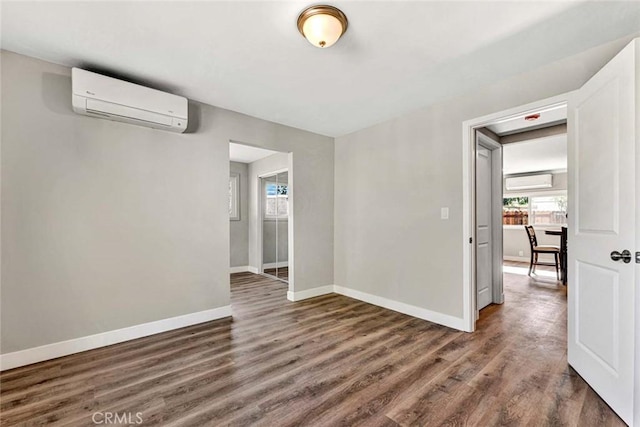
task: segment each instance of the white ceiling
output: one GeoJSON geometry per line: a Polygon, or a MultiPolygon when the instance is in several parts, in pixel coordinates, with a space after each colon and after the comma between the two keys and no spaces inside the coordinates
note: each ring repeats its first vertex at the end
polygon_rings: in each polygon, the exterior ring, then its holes
{"type": "Polygon", "coordinates": [[[112,2],[2,2],[2,48],[69,66],[78,66],[114,75],[234,111],[331,136],[346,134],[444,99],[554,61],[609,41],[640,31],[640,2],[524,1],[337,1],[331,3],[341,8],[349,18],[349,29],[341,41],[325,50],[312,47],[296,30],[296,16],[313,1],[112,2]]]}
{"type": "Polygon", "coordinates": [[[517,143],[507,144],[503,146],[503,174],[507,175],[541,171],[566,170],[567,166],[567,136],[564,134],[517,143]]]}
{"type": "Polygon", "coordinates": [[[278,152],[270,150],[246,145],[233,142],[229,144],[229,153],[230,161],[238,162],[243,163],[251,163],[261,159],[278,153],[278,152]]]}

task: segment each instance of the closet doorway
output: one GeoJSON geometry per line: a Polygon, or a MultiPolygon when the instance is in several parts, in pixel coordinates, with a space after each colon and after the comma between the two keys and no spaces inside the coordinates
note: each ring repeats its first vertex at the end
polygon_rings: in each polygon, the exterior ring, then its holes
{"type": "Polygon", "coordinates": [[[268,276],[280,280],[293,295],[295,276],[294,268],[293,189],[293,153],[281,152],[236,141],[229,142],[230,171],[229,206],[230,220],[230,270],[232,274],[246,272],[268,276]]]}
{"type": "Polygon", "coordinates": [[[261,200],[262,246],[262,273],[276,278],[285,282],[289,281],[289,176],[288,171],[284,170],[260,177],[261,200]]]}

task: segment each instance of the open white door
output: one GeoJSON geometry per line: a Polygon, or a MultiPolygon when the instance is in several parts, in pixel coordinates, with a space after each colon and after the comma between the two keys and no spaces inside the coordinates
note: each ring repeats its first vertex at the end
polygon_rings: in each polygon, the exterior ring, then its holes
{"type": "Polygon", "coordinates": [[[477,309],[480,310],[492,303],[493,287],[493,255],[492,226],[491,222],[492,216],[492,187],[491,183],[492,167],[492,160],[491,151],[478,144],[476,148],[476,252],[477,255],[476,262],[477,309]]]}
{"type": "Polygon", "coordinates": [[[568,307],[568,362],[628,425],[632,425],[634,417],[634,361],[635,261],[631,255],[640,248],[635,249],[636,229],[636,151],[638,142],[637,100],[640,93],[636,61],[640,52],[640,44],[637,39],[624,49],[569,99],[568,120],[569,192],[568,266],[569,270],[568,307]],[[613,251],[621,252],[630,251],[628,263],[618,257],[613,251]]]}
{"type": "Polygon", "coordinates": [[[476,301],[478,311],[492,303],[504,303],[502,276],[502,260],[503,256],[502,245],[502,152],[500,143],[477,130],[476,135],[476,181],[475,196],[476,216],[475,220],[476,228],[475,236],[476,248],[476,288],[477,292],[476,301]]]}

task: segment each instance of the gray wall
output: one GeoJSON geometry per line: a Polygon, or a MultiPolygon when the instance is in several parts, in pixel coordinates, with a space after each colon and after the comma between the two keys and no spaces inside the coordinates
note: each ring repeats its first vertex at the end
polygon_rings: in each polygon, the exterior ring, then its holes
{"type": "Polygon", "coordinates": [[[240,188],[239,195],[239,200],[240,221],[230,221],[230,267],[244,266],[248,266],[248,208],[248,164],[236,162],[230,162],[230,172],[235,172],[239,174],[239,184],[240,188]]]}
{"type": "Polygon", "coordinates": [[[333,283],[333,243],[325,237],[333,234],[333,139],[194,102],[191,107],[190,128],[196,132],[182,135],[78,115],[72,112],[70,69],[12,53],[2,52],[1,238],[2,254],[1,346],[3,354],[147,322],[229,305],[229,289],[228,144],[230,140],[246,141],[266,148],[294,152],[293,169],[298,171],[294,185],[304,189],[296,207],[296,291],[333,283]]]}
{"type": "MultiPolygon", "coordinates": [[[[508,259],[523,258],[523,261],[529,260],[531,252],[527,234],[524,228],[524,224],[519,226],[513,226],[503,229],[503,258],[508,259]],[[519,254],[522,250],[522,255],[519,254]]],[[[543,227],[535,227],[537,240],[539,245],[560,245],[560,236],[545,235],[543,227]]],[[[553,262],[553,256],[543,254],[539,256],[540,261],[553,262]]],[[[561,228],[559,227],[548,227],[551,229],[557,230],[561,228]]]]}
{"type": "MultiPolygon", "coordinates": [[[[528,237],[523,226],[505,226],[503,229],[503,256],[506,258],[524,258],[529,259],[530,255],[530,247],[528,237]]],[[[535,189],[535,192],[509,191],[503,185],[503,193],[504,197],[517,196],[539,195],[551,191],[567,190],[567,172],[562,173],[553,173],[552,188],[535,189]]],[[[539,245],[559,245],[560,241],[558,236],[554,236],[544,235],[544,227],[536,227],[536,234],[539,245]]],[[[540,260],[549,261],[553,260],[551,256],[541,255],[540,260]]],[[[560,228],[555,226],[548,228],[555,229],[560,228]]]]}
{"type": "Polygon", "coordinates": [[[462,255],[468,236],[463,236],[462,199],[462,125],[464,121],[577,89],[629,41],[629,37],[475,91],[465,96],[455,98],[354,133],[336,139],[335,166],[335,284],[461,318],[463,314],[462,255]],[[440,220],[440,207],[450,207],[450,220],[440,220]]]}

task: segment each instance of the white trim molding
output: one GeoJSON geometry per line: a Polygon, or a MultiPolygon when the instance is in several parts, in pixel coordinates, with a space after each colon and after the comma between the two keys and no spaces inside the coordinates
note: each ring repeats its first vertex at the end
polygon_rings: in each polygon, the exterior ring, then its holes
{"type": "Polygon", "coordinates": [[[141,324],[97,334],[41,346],[0,355],[0,370],[2,371],[64,356],[111,345],[176,329],[227,317],[232,315],[231,305],[226,306],[141,324]]]}
{"type": "MultiPolygon", "coordinates": [[[[193,325],[232,316],[231,305],[208,310],[202,311],[146,323],[111,331],[41,346],[15,352],[0,355],[0,371],[11,369],[56,358],[123,342],[193,325]]],[[[327,285],[296,292],[292,291],[287,291],[287,299],[294,302],[332,293],[336,293],[384,308],[459,330],[465,331],[465,323],[464,319],[452,316],[345,287],[334,285],[327,285]]],[[[257,269],[248,266],[249,271],[257,269]]]]}
{"type": "Polygon", "coordinates": [[[250,266],[246,265],[248,266],[240,266],[230,267],[230,274],[245,272],[250,272],[250,266]]]}
{"type": "Polygon", "coordinates": [[[261,274],[260,270],[257,268],[252,266],[248,266],[248,271],[254,274],[261,274]]]}
{"type": "Polygon", "coordinates": [[[352,298],[381,307],[435,323],[449,327],[458,330],[465,331],[465,319],[456,317],[433,311],[423,308],[404,303],[352,289],[341,286],[334,285],[334,292],[352,298]]]}
{"type": "Polygon", "coordinates": [[[338,285],[327,285],[297,292],[287,291],[287,299],[294,302],[332,293],[339,294],[381,307],[445,326],[461,331],[465,331],[465,320],[463,319],[404,303],[338,285]]]}
{"type": "Polygon", "coordinates": [[[293,291],[287,291],[287,299],[294,302],[303,300],[323,295],[334,293],[334,285],[327,285],[325,286],[318,287],[310,289],[295,292],[293,291]]]}

